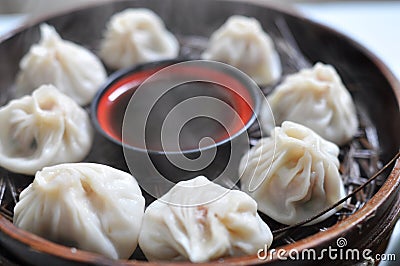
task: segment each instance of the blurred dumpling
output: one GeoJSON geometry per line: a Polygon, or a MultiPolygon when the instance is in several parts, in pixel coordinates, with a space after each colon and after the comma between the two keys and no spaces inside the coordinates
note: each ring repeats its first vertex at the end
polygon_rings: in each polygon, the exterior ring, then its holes
{"type": "Polygon", "coordinates": [[[136,248],[144,210],[145,201],[136,180],[129,174],[105,165],[90,163],[74,163],[72,164],[62,164],[46,168],[37,172],[33,183],[21,192],[19,201],[14,208],[14,224],[18,227],[55,242],[102,254],[113,259],[128,259],[136,248]]]}
{"type": "MultiPolygon", "coordinates": [[[[276,125],[280,125],[284,121],[293,121],[304,125],[315,131],[322,137],[339,145],[344,144],[353,138],[357,131],[358,127],[358,120],[355,105],[350,94],[344,85],[335,69],[330,65],[326,65],[318,62],[312,69],[304,69],[295,74],[288,76],[282,84],[277,87],[267,99],[273,113],[276,125]]],[[[265,132],[269,132],[275,125],[269,111],[264,109],[260,116],[261,126],[265,132]]]]}
{"type": "Polygon", "coordinates": [[[165,59],[169,59],[177,57],[179,50],[179,44],[176,38],[166,28],[163,22],[159,16],[149,9],[141,8],[135,9],[131,8],[123,11],[112,16],[107,26],[104,39],[102,41],[100,51],[100,55],[108,67],[117,69],[131,66],[136,64],[165,59]]]}
{"type": "Polygon", "coordinates": [[[179,182],[165,195],[148,206],[143,219],[143,224],[139,239],[139,245],[148,260],[189,260],[193,262],[203,262],[223,257],[250,254],[256,254],[258,250],[271,245],[273,237],[269,228],[257,214],[257,204],[252,198],[243,192],[236,190],[229,190],[210,181],[205,176],[200,176],[191,180],[179,182]]]}
{"type": "Polygon", "coordinates": [[[264,32],[260,24],[255,18],[250,18],[236,15],[231,17],[216,31],[211,36],[208,47],[201,58],[208,60],[220,61],[236,67],[244,72],[252,78],[257,84],[266,85],[276,81],[281,75],[281,63],[272,41],[268,34],[264,32]]]}
{"type": "Polygon", "coordinates": [[[64,162],[76,162],[84,159],[89,152],[93,141],[93,131],[89,117],[85,110],[74,102],[71,98],[63,94],[52,85],[43,85],[30,95],[10,101],[7,105],[0,108],[0,119],[2,128],[0,131],[0,166],[17,173],[32,175],[38,170],[46,166],[64,162]]]}
{"type": "Polygon", "coordinates": [[[100,87],[106,80],[106,72],[101,62],[92,52],[85,48],[72,42],[61,39],[61,38],[53,27],[43,23],[40,27],[41,35],[41,39],[39,43],[32,46],[27,54],[22,59],[20,63],[20,71],[17,77],[16,84],[16,96],[17,98],[31,93],[36,88],[44,84],[52,84],[65,94],[70,97],[80,105],[85,105],[91,102],[92,99],[100,87]]]}
{"type": "MultiPolygon", "coordinates": [[[[243,157],[239,167],[239,171],[241,175],[241,189],[249,194],[257,201],[259,210],[280,223],[292,225],[310,218],[326,208],[334,204],[345,196],[344,186],[338,169],[339,165],[339,148],[333,143],[325,140],[308,128],[299,124],[287,121],[283,123],[281,127],[276,127],[271,133],[271,137],[262,139],[243,157]]],[[[340,206],[315,220],[311,224],[324,220],[342,207],[340,206]]]]}

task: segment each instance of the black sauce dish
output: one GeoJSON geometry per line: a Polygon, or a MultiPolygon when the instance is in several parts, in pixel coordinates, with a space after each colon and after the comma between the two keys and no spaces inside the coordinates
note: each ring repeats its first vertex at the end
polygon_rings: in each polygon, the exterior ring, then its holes
{"type": "Polygon", "coordinates": [[[188,61],[182,60],[165,60],[157,62],[146,63],[118,71],[110,76],[107,83],[99,90],[91,105],[92,120],[97,130],[110,141],[123,148],[125,159],[130,171],[137,179],[142,188],[155,197],[161,196],[177,182],[189,179],[202,174],[220,184],[231,187],[238,181],[238,167],[241,157],[249,148],[249,137],[246,131],[256,120],[263,97],[261,90],[249,77],[235,68],[218,62],[201,60],[188,61]]]}

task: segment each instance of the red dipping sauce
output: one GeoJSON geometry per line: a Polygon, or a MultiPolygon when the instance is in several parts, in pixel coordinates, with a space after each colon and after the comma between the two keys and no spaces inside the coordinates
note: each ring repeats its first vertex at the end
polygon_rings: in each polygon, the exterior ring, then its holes
{"type": "MultiPolygon", "coordinates": [[[[190,66],[182,66],[175,72],[180,75],[192,77],[195,81],[177,86],[161,97],[159,101],[153,106],[152,113],[150,113],[146,130],[146,147],[137,144],[140,140],[134,140],[127,144],[131,146],[159,151],[165,150],[165,146],[161,146],[160,135],[161,127],[166,115],[177,105],[189,98],[203,96],[212,97],[222,101],[235,110],[241,121],[236,120],[228,114],[220,113],[219,115],[224,117],[224,125],[208,117],[197,117],[187,122],[182,128],[179,134],[180,150],[189,150],[198,148],[199,142],[203,137],[210,137],[217,143],[240,131],[251,119],[254,113],[254,101],[247,88],[236,78],[226,73],[202,67],[190,66]],[[209,83],[197,80],[206,80],[208,79],[216,80],[222,84],[209,83]]],[[[136,70],[134,69],[118,77],[105,88],[98,98],[98,102],[95,112],[98,121],[98,125],[114,142],[122,143],[122,130],[125,112],[132,96],[140,85],[148,78],[163,68],[159,66],[136,70]]],[[[143,115],[140,111],[132,115],[143,115]]],[[[219,113],[223,110],[214,110],[219,113]]]]}

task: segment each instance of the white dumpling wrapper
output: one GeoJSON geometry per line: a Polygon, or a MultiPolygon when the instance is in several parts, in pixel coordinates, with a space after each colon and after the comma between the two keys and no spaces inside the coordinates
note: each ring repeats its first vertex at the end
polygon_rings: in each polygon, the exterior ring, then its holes
{"type": "Polygon", "coordinates": [[[264,32],[260,24],[256,19],[242,16],[234,15],[229,18],[221,27],[212,34],[207,48],[202,55],[203,59],[223,62],[236,67],[247,74],[259,85],[265,85],[275,82],[281,75],[281,63],[278,54],[275,49],[274,44],[268,34],[264,32]]]}
{"type": "Polygon", "coordinates": [[[114,14],[107,25],[104,38],[101,44],[100,55],[108,67],[117,69],[131,66],[136,64],[173,58],[177,57],[179,50],[179,43],[172,33],[168,31],[160,17],[151,10],[143,8],[130,8],[118,13],[114,14]]]}
{"type": "Polygon", "coordinates": [[[355,105],[349,92],[344,85],[335,69],[330,65],[326,65],[318,62],[312,69],[304,69],[297,73],[287,77],[284,82],[277,87],[267,99],[275,119],[275,124],[271,117],[269,109],[264,106],[264,111],[261,112],[260,121],[263,131],[268,132],[276,125],[280,125],[284,121],[291,121],[305,125],[317,133],[322,137],[339,145],[342,145],[351,140],[357,131],[359,122],[357,116],[355,105]]]}
{"type": "Polygon", "coordinates": [[[99,89],[101,85],[105,82],[107,75],[103,65],[96,55],[86,48],[61,38],[53,27],[46,24],[40,25],[41,39],[39,43],[33,45],[28,52],[22,59],[20,63],[20,70],[17,77],[16,84],[16,98],[29,94],[38,87],[44,84],[53,84],[59,90],[73,99],[80,105],[84,105],[89,104],[99,89]]]}
{"type": "Polygon", "coordinates": [[[0,120],[2,124],[2,128],[0,131],[0,166],[17,173],[32,175],[43,167],[65,162],[76,162],[80,161],[86,157],[90,150],[93,142],[93,130],[89,116],[84,109],[77,104],[70,98],[63,94],[52,85],[43,85],[30,95],[10,101],[7,105],[0,108],[0,120]]]}
{"type": "MultiPolygon", "coordinates": [[[[339,147],[333,143],[325,140],[308,128],[302,125],[287,121],[283,123],[281,127],[276,127],[271,133],[271,137],[261,139],[242,159],[239,169],[241,176],[241,189],[246,192],[257,201],[259,210],[282,224],[292,225],[312,217],[337,202],[345,196],[344,186],[338,169],[339,165],[339,147]]],[[[308,224],[313,224],[323,220],[342,208],[341,205],[308,224]]]]}
{"type": "Polygon", "coordinates": [[[135,178],[127,173],[108,166],[91,163],[74,163],[72,164],[62,164],[46,168],[37,172],[33,183],[21,192],[19,201],[16,205],[14,211],[14,224],[18,227],[55,242],[98,253],[114,259],[128,259],[136,248],[144,211],[145,202],[135,178]]]}
{"type": "Polygon", "coordinates": [[[262,220],[257,213],[257,203],[245,193],[237,190],[229,190],[210,181],[203,175],[190,180],[180,182],[162,197],[148,206],[145,212],[142,228],[139,239],[139,245],[148,260],[189,260],[193,262],[203,262],[223,257],[250,254],[256,254],[258,250],[271,245],[273,237],[269,227],[262,220]],[[183,206],[167,203],[169,202],[181,202],[183,206]]]}

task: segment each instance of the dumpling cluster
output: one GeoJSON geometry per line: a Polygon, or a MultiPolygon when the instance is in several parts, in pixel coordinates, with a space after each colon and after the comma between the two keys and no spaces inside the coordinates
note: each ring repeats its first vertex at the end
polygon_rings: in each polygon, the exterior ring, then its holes
{"type": "Polygon", "coordinates": [[[267,85],[277,80],[281,75],[281,63],[277,52],[271,39],[266,32],[264,32],[260,24],[255,18],[250,18],[236,15],[229,18],[217,31],[212,34],[208,47],[202,56],[202,59],[220,61],[238,68],[247,74],[259,85],[267,85]]]}
{"type": "MultiPolygon", "coordinates": [[[[239,168],[242,191],[227,189],[201,176],[177,184],[168,192],[145,209],[145,201],[136,180],[132,175],[105,165],[90,163],[72,163],[82,161],[90,151],[93,140],[93,130],[87,113],[80,105],[88,105],[106,78],[106,72],[100,60],[86,48],[62,39],[52,26],[41,24],[41,41],[33,46],[21,61],[16,83],[16,95],[23,98],[13,100],[0,109],[0,166],[16,173],[35,175],[34,182],[21,192],[19,200],[14,209],[14,224],[18,227],[58,243],[102,254],[113,259],[128,259],[139,245],[148,260],[164,260],[202,262],[228,257],[254,254],[271,246],[273,238],[270,228],[258,215],[259,210],[282,224],[292,225],[310,218],[345,197],[344,186],[339,172],[338,147],[351,139],[357,131],[358,123],[355,106],[350,95],[333,66],[318,63],[313,67],[287,77],[268,98],[273,116],[266,109],[260,113],[260,123],[263,131],[270,133],[270,137],[263,138],[243,156],[239,168]]],[[[167,29],[160,17],[149,9],[132,8],[113,15],[108,23],[100,49],[100,56],[109,68],[122,68],[142,63],[177,57],[179,52],[179,42],[167,29]]],[[[282,72],[280,59],[273,42],[256,19],[242,16],[232,16],[211,36],[208,46],[202,55],[203,59],[220,61],[238,68],[247,74],[259,85],[272,84],[280,78],[282,72]]],[[[320,222],[341,209],[341,205],[309,224],[320,222]]]]}
{"type": "Polygon", "coordinates": [[[18,227],[56,242],[94,252],[100,253],[114,259],[128,259],[136,248],[144,210],[144,199],[136,181],[130,174],[107,166],[90,163],[76,163],[74,164],[63,164],[46,168],[36,173],[33,183],[20,193],[20,200],[16,205],[14,211],[14,224],[18,227]]]}
{"type": "Polygon", "coordinates": [[[160,17],[151,10],[142,8],[135,9],[127,9],[112,16],[107,26],[104,39],[101,44],[100,55],[106,65],[112,68],[122,68],[141,63],[166,59],[174,58],[178,55],[179,49],[179,44],[175,37],[166,29],[164,24],[160,17]]]}
{"type": "Polygon", "coordinates": [[[0,131],[0,166],[17,173],[32,175],[37,171],[47,166],[65,162],[76,162],[81,160],[89,153],[93,139],[93,131],[89,117],[85,110],[78,105],[70,98],[63,94],[52,85],[44,85],[34,91],[32,95],[10,101],[6,106],[0,108],[0,119],[2,127],[0,131]]]}
{"type": "Polygon", "coordinates": [[[81,105],[86,105],[90,102],[100,87],[106,80],[106,72],[100,60],[91,52],[87,49],[74,43],[62,39],[53,27],[43,23],[40,27],[41,35],[41,39],[39,43],[32,46],[29,51],[22,59],[20,63],[20,71],[17,77],[16,86],[16,96],[17,98],[31,93],[36,88],[44,84],[51,84],[81,105]]]}
{"type": "MultiPolygon", "coordinates": [[[[350,94],[344,85],[335,69],[331,66],[318,63],[311,69],[305,69],[295,74],[288,76],[284,82],[276,88],[274,92],[267,98],[273,113],[276,125],[280,125],[284,121],[293,121],[304,125],[315,131],[322,137],[339,145],[342,145],[349,141],[356,134],[358,127],[358,120],[355,106],[350,94]]],[[[275,125],[269,111],[265,109],[261,114],[260,121],[264,131],[269,132],[275,125]]]]}
{"type": "MultiPolygon", "coordinates": [[[[339,165],[338,155],[340,150],[335,144],[325,140],[306,127],[292,122],[284,122],[281,127],[276,127],[271,133],[271,137],[261,139],[242,159],[239,170],[242,175],[241,180],[241,188],[248,193],[257,201],[259,210],[266,214],[275,220],[283,224],[292,225],[310,218],[326,208],[331,206],[345,196],[344,186],[338,169],[339,165]]],[[[339,210],[342,205],[311,222],[316,223],[325,219],[339,210]]]]}
{"type": "Polygon", "coordinates": [[[269,228],[257,214],[257,204],[252,198],[243,192],[224,188],[210,181],[202,175],[191,180],[180,182],[162,197],[154,202],[146,209],[139,239],[139,244],[147,259],[152,260],[184,260],[188,259],[193,262],[202,262],[228,256],[235,256],[247,254],[256,254],[258,250],[271,245],[273,237],[269,228]]]}

